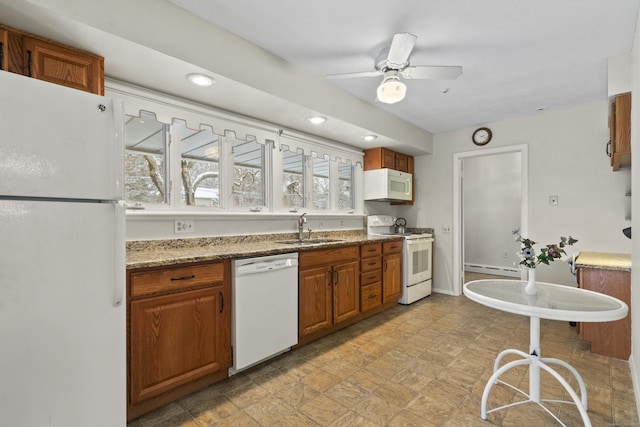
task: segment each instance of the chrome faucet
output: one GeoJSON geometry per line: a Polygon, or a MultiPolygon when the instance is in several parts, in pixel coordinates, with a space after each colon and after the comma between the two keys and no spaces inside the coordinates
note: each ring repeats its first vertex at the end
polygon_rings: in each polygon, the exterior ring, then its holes
{"type": "Polygon", "coordinates": [[[305,219],[306,212],[299,216],[298,221],[298,240],[301,242],[303,239],[304,225],[306,222],[306,217],[305,219]]]}

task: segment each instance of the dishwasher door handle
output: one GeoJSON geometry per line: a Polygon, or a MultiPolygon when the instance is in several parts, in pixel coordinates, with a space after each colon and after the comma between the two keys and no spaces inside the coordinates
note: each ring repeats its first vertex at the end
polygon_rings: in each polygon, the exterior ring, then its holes
{"type": "Polygon", "coordinates": [[[298,264],[296,259],[284,259],[282,260],[274,261],[258,262],[250,263],[240,266],[236,268],[236,275],[243,276],[281,270],[285,269],[296,268],[298,264]]]}

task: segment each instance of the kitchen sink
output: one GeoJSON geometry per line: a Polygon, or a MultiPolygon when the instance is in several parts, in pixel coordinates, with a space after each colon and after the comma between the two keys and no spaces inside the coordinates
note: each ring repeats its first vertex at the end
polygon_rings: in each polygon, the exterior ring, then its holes
{"type": "Polygon", "coordinates": [[[302,241],[296,240],[278,241],[274,242],[279,244],[294,245],[306,245],[321,244],[326,243],[339,242],[343,240],[337,239],[308,239],[304,240],[304,238],[302,241]]]}

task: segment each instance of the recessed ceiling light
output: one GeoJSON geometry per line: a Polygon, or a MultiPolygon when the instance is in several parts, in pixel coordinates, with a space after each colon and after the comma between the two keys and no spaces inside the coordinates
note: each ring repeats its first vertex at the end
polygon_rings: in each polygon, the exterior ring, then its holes
{"type": "Polygon", "coordinates": [[[362,139],[366,141],[372,141],[376,139],[378,137],[375,135],[368,134],[370,135],[365,135],[361,136],[361,140],[362,139]]]}
{"type": "Polygon", "coordinates": [[[307,117],[307,120],[313,124],[314,124],[318,125],[323,123],[327,120],[325,117],[321,116],[310,116],[312,117],[307,117]]]}
{"type": "Polygon", "coordinates": [[[191,73],[186,75],[187,80],[194,84],[198,86],[207,87],[212,85],[216,82],[215,81],[212,77],[199,73],[191,73]]]}

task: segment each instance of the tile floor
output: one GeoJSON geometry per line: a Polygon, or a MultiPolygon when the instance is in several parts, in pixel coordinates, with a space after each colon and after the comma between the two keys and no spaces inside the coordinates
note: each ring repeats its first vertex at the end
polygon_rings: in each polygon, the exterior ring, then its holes
{"type": "MultiPolygon", "coordinates": [[[[435,294],[409,306],[400,305],[329,336],[237,375],[130,422],[128,427],[281,426],[512,426],[556,426],[555,420],[535,404],[527,403],[489,414],[486,422],[480,419],[480,401],[486,381],[490,377],[495,356],[506,347],[528,351],[528,318],[487,308],[462,297],[435,294]]],[[[638,422],[628,362],[590,354],[588,345],[577,338],[575,329],[566,322],[541,320],[541,348],[544,356],[558,358],[570,363],[582,374],[587,386],[589,413],[593,426],[637,426],[638,422]]],[[[523,399],[516,392],[499,383],[493,388],[489,400],[489,408],[523,399]]],[[[579,413],[573,405],[553,403],[548,407],[569,426],[583,426],[579,413]]],[[[560,400],[568,398],[560,385],[543,371],[542,382],[543,398],[560,400]]],[[[506,375],[511,384],[528,389],[528,371],[522,366],[506,375]]]]}

